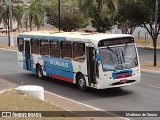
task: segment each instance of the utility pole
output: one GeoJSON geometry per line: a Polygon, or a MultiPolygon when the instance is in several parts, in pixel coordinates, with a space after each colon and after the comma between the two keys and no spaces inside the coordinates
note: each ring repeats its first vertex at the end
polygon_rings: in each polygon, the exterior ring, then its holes
{"type": "Polygon", "coordinates": [[[59,32],[61,29],[61,19],[60,16],[61,18],[60,13],[61,13],[60,6],[60,0],[58,0],[58,16],[59,28],[59,32]]]}
{"type": "Polygon", "coordinates": [[[10,33],[9,26],[10,28],[9,23],[9,15],[8,13],[7,24],[8,28],[7,26],[8,39],[8,46],[10,46],[10,33]]]}
{"type": "Polygon", "coordinates": [[[13,30],[12,17],[12,0],[9,0],[9,14],[10,26],[10,30],[9,28],[10,32],[10,36],[11,34],[10,39],[10,45],[13,46],[14,46],[13,34],[13,30]]]}

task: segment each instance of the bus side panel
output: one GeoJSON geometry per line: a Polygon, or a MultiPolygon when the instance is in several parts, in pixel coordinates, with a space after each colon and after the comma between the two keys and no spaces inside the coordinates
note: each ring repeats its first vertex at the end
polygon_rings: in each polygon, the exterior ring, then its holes
{"type": "Polygon", "coordinates": [[[36,74],[36,64],[35,63],[37,62],[34,62],[34,58],[35,58],[31,53],[31,71],[36,74]]]}
{"type": "Polygon", "coordinates": [[[18,66],[24,69],[25,69],[24,60],[25,56],[24,58],[24,52],[20,52],[17,50],[18,63],[18,66]]]}
{"type": "Polygon", "coordinates": [[[24,50],[23,52],[19,52],[19,59],[22,55],[22,59],[18,61],[20,61],[20,67],[21,67],[25,70],[27,70],[26,60],[24,50]],[[22,63],[21,64],[21,62],[22,62],[22,63]]]}
{"type": "Polygon", "coordinates": [[[50,77],[62,80],[69,82],[72,82],[73,84],[74,79],[73,66],[71,60],[58,59],[58,58],[47,57],[42,59],[44,59],[44,66],[43,70],[46,72],[47,76],[51,76],[50,77]]]}

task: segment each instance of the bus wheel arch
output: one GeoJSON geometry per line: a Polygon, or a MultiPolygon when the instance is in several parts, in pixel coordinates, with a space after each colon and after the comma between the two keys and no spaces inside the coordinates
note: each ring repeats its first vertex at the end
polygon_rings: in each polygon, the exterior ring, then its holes
{"type": "Polygon", "coordinates": [[[37,75],[40,79],[44,79],[43,71],[41,66],[38,62],[36,65],[36,71],[37,75]]]}
{"type": "Polygon", "coordinates": [[[79,89],[82,91],[86,92],[87,91],[87,87],[86,80],[84,76],[81,72],[78,72],[76,75],[76,84],[77,84],[79,89]]]}

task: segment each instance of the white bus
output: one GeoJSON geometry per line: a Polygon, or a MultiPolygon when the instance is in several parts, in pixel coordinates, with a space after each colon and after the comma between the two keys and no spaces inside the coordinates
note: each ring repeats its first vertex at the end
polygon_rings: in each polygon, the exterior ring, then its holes
{"type": "Polygon", "coordinates": [[[26,70],[31,71],[36,74],[37,74],[39,78],[43,79],[45,75],[56,79],[65,81],[77,84],[80,90],[86,91],[88,87],[99,89],[112,88],[117,87],[121,87],[134,84],[140,82],[140,70],[139,59],[136,46],[134,42],[134,38],[130,35],[120,34],[113,34],[91,33],[66,32],[27,32],[18,34],[17,38],[18,50],[17,48],[18,62],[19,66],[26,70]]]}

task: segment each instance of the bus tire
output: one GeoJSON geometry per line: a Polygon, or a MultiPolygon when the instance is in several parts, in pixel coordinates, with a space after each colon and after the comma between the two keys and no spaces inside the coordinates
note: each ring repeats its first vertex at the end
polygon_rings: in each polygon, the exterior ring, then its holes
{"type": "Polygon", "coordinates": [[[77,84],[80,90],[86,92],[87,90],[86,81],[83,75],[81,74],[80,73],[77,80],[77,84]]]}
{"type": "Polygon", "coordinates": [[[42,79],[43,80],[44,79],[43,70],[42,72],[42,68],[39,64],[37,67],[37,74],[38,78],[42,79]]]}

